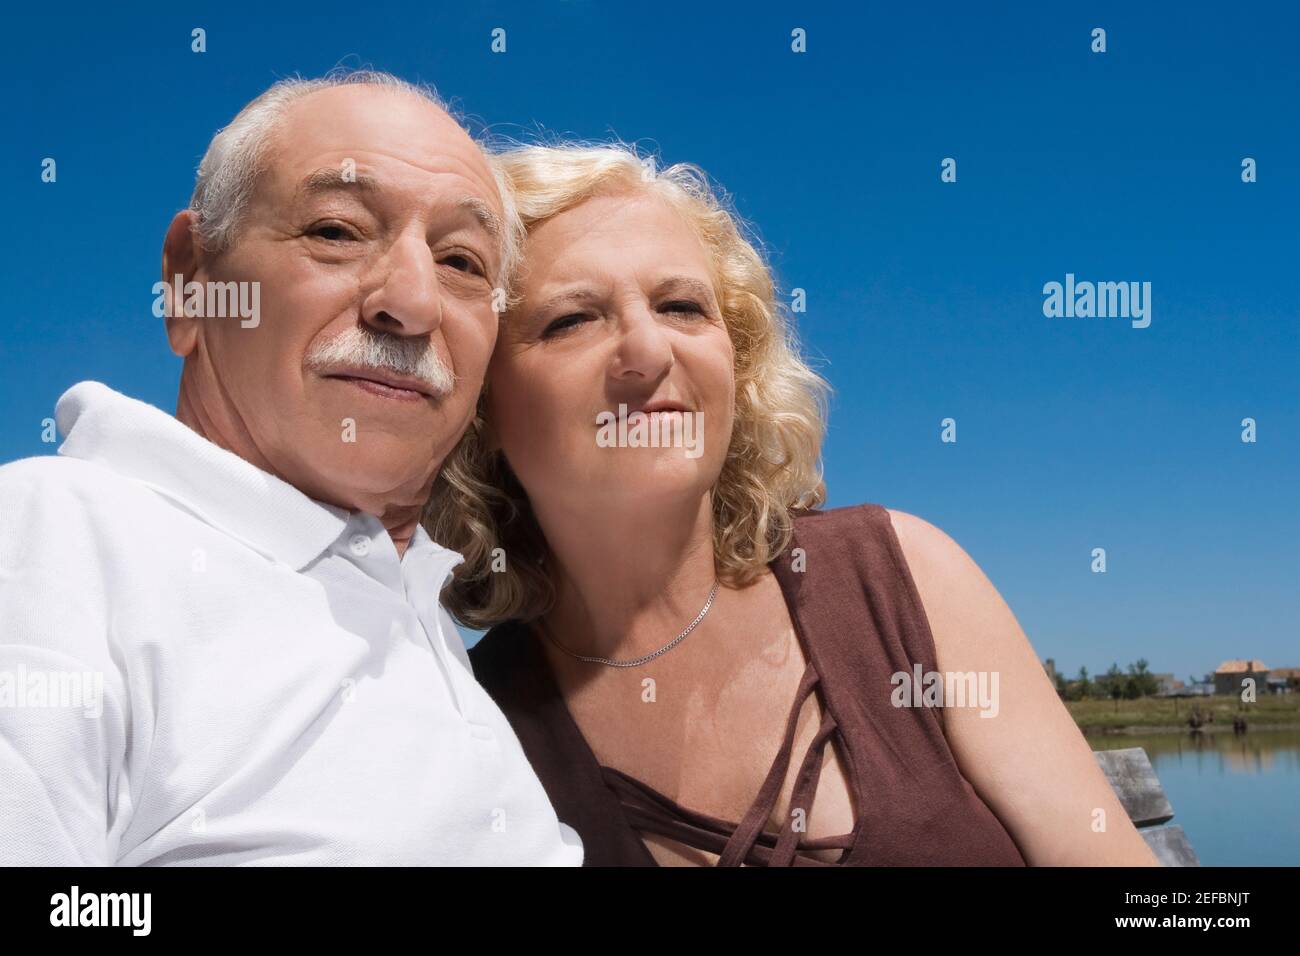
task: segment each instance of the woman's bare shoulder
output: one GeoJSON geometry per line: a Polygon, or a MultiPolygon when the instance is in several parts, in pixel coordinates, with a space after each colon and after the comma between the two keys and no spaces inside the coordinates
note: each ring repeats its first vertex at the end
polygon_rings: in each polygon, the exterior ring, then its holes
{"type": "Polygon", "coordinates": [[[1057,694],[1029,640],[1002,596],[972,558],[945,532],[916,515],[890,510],[890,518],[923,604],[933,638],[939,671],[987,675],[992,692],[991,707],[944,707],[943,728],[960,770],[1013,836],[1031,865],[1156,865],[1155,858],[1131,824],[1095,760],[1090,747],[1057,694]],[[1111,825],[1099,832],[1095,824],[1100,810],[1111,825]]]}
{"type": "Polygon", "coordinates": [[[954,594],[957,586],[965,587],[967,597],[980,594],[987,599],[992,586],[976,562],[949,534],[930,522],[916,515],[900,510],[886,508],[886,512],[918,589],[924,593],[928,584],[935,580],[944,581],[944,587],[936,590],[935,599],[942,601],[945,594],[954,594]]]}

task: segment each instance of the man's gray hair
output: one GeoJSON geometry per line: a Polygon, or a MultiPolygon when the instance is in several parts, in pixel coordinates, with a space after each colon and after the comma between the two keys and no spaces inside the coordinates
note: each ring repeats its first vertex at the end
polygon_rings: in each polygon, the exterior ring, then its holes
{"type": "MultiPolygon", "coordinates": [[[[237,239],[258,178],[264,167],[273,133],[291,103],[313,92],[338,86],[368,85],[385,87],[422,98],[452,116],[449,107],[431,86],[406,81],[390,73],[367,69],[337,69],[316,80],[292,76],[278,81],[241,109],[231,122],[215,134],[199,165],[190,207],[196,218],[195,228],[204,249],[217,254],[229,248],[237,239]]],[[[487,162],[501,197],[505,218],[501,237],[502,267],[499,279],[503,284],[513,274],[525,232],[517,212],[510,187],[495,163],[487,162]]]]}

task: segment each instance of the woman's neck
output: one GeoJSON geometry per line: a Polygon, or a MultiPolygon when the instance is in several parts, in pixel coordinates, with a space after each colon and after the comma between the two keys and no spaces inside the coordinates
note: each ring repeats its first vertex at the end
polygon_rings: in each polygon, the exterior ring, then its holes
{"type": "Polygon", "coordinates": [[[619,508],[616,513],[549,518],[539,510],[538,519],[550,547],[548,563],[556,585],[556,604],[543,620],[550,633],[574,653],[622,659],[636,658],[660,649],[690,623],[702,608],[715,580],[712,510],[710,495],[669,507],[619,508]]]}

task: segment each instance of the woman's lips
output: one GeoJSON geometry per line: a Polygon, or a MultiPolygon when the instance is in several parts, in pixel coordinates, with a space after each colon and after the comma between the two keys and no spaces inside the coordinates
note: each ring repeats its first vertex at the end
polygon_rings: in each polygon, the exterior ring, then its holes
{"type": "MultiPolygon", "coordinates": [[[[629,422],[635,420],[635,416],[643,416],[653,421],[663,417],[670,416],[681,417],[690,413],[690,410],[676,407],[660,408],[651,410],[643,409],[628,410],[625,417],[629,422]]],[[[596,417],[597,427],[599,427],[604,415],[612,415],[614,421],[619,421],[619,414],[618,410],[604,409],[596,417]]]]}

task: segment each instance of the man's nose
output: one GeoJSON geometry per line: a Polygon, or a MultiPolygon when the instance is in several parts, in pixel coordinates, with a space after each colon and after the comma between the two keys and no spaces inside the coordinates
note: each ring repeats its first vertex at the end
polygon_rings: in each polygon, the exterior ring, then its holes
{"type": "Polygon", "coordinates": [[[619,321],[620,335],[609,370],[613,378],[624,381],[640,379],[657,382],[671,370],[675,360],[670,338],[655,312],[644,303],[626,311],[619,321]]]}
{"type": "Polygon", "coordinates": [[[442,299],[436,268],[431,251],[422,237],[408,235],[397,238],[377,264],[374,275],[378,279],[362,302],[362,319],[377,330],[393,334],[408,336],[428,335],[440,326],[442,319],[442,299]]]}

